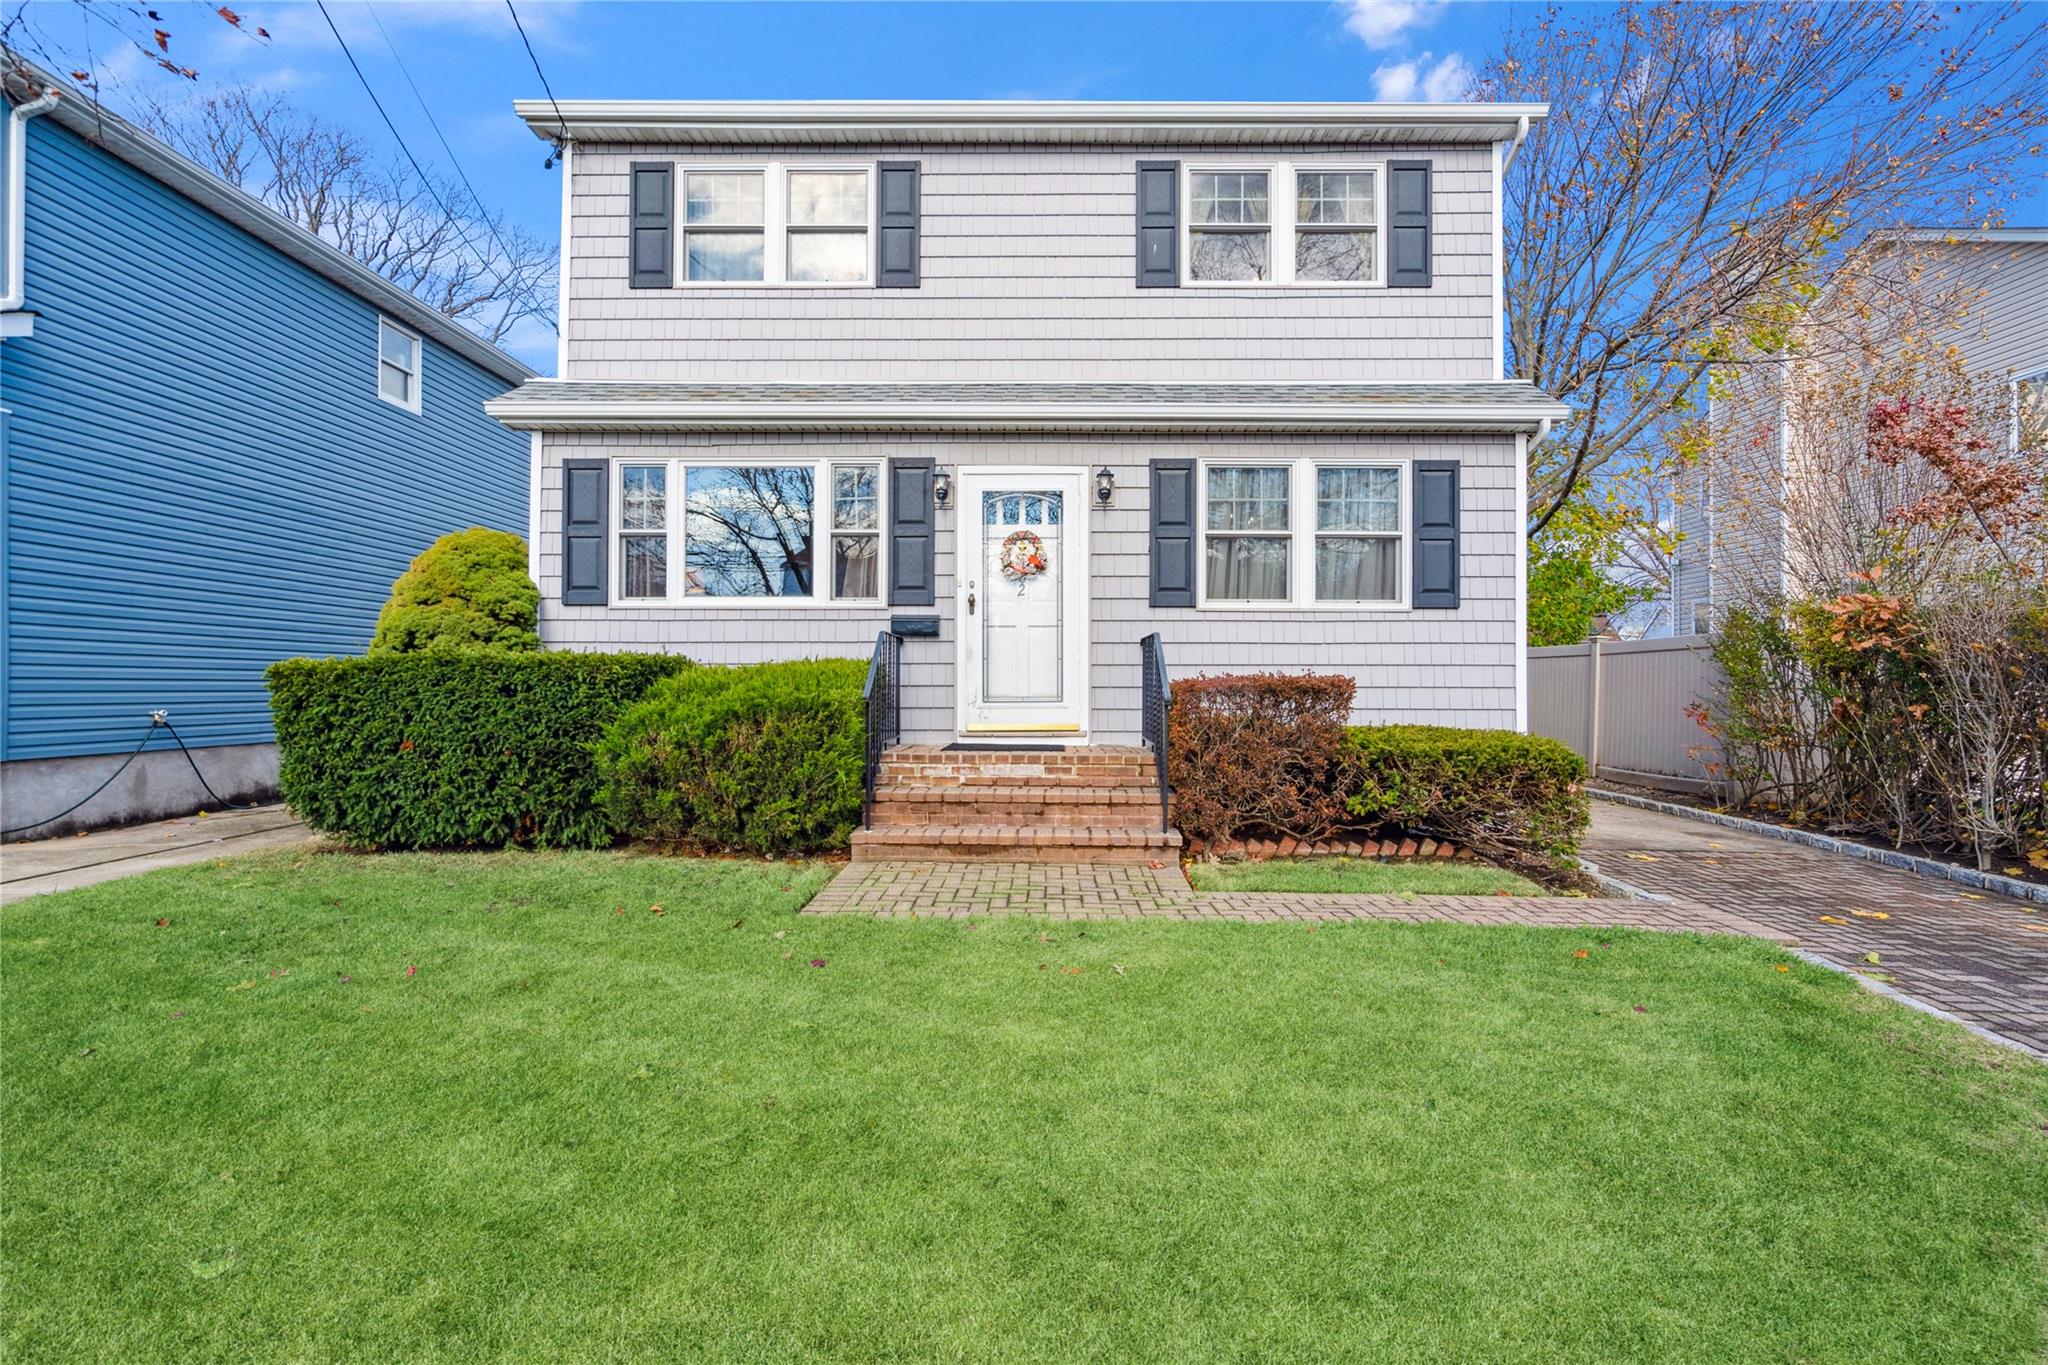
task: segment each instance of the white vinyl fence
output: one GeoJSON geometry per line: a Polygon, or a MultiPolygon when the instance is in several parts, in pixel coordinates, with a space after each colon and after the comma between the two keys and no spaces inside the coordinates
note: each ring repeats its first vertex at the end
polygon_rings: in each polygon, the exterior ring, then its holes
{"type": "Polygon", "coordinates": [[[1644,641],[1593,640],[1577,645],[1529,649],[1529,723],[1531,732],[1560,740],[1583,756],[1595,777],[1685,791],[1698,791],[1710,785],[1706,763],[1715,756],[1711,741],[1687,711],[1695,701],[1708,698],[1719,685],[1719,672],[1708,651],[1708,636],[1697,635],[1644,641]]]}

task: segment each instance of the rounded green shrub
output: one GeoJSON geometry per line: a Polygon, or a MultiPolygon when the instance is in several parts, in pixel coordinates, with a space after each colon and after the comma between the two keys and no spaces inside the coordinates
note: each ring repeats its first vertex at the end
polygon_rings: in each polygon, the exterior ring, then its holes
{"type": "Polygon", "coordinates": [[[861,814],[865,737],[863,687],[867,663],[860,660],[805,660],[730,668],[700,667],[659,682],[613,723],[596,749],[603,799],[614,825],[627,837],[697,849],[736,849],[765,854],[813,851],[845,846],[861,814]]]}
{"type": "Polygon", "coordinates": [[[373,655],[466,649],[537,650],[542,646],[537,633],[538,591],[527,571],[527,546],[521,536],[479,527],[443,536],[411,562],[410,568],[395,581],[391,598],[380,613],[369,651],[373,655]]]}

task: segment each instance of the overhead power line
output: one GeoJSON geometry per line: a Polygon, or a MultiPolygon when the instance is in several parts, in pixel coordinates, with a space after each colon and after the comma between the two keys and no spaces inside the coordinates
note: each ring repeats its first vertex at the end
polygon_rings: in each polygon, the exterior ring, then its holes
{"type": "Polygon", "coordinates": [[[538,77],[556,115],[558,124],[557,152],[569,141],[566,121],[516,10],[511,0],[506,0],[506,4],[538,77]]]}
{"type": "MultiPolygon", "coordinates": [[[[396,46],[384,28],[373,4],[366,3],[365,8],[370,14],[379,32],[461,182],[478,208],[482,224],[509,264],[516,258],[502,238],[487,207],[474,187],[455,152],[443,133],[396,46]]],[[[557,330],[555,320],[545,319],[552,330],[557,330]]]]}
{"type": "Polygon", "coordinates": [[[335,24],[323,0],[316,0],[316,5],[366,93],[428,194],[440,209],[457,237],[485,267],[491,267],[491,258],[477,248],[463,229],[461,220],[442,199],[433,181],[410,150],[389,114],[385,109],[335,24]]]}

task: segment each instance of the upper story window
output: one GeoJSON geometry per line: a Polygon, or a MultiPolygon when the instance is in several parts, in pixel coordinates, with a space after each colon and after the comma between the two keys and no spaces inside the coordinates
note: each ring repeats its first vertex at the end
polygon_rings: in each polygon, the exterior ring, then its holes
{"type": "Polygon", "coordinates": [[[633,603],[742,604],[770,599],[820,604],[880,601],[881,575],[881,471],[876,462],[725,463],[669,460],[620,462],[617,467],[616,602],[633,603]],[[829,555],[821,581],[819,546],[829,555]]]}
{"type": "Polygon", "coordinates": [[[1395,608],[1406,606],[1405,553],[1409,528],[1403,463],[1304,459],[1289,461],[1204,464],[1200,483],[1201,601],[1203,606],[1395,608]]]}
{"type": "Polygon", "coordinates": [[[1190,177],[1191,214],[1189,264],[1190,279],[1198,281],[1257,282],[1271,277],[1270,173],[1265,171],[1194,171],[1190,177]]]}
{"type": "Polygon", "coordinates": [[[421,410],[421,340],[417,335],[380,318],[378,348],[378,393],[383,399],[416,413],[421,410]]]}
{"type": "Polygon", "coordinates": [[[2042,370],[2013,380],[2013,441],[2015,451],[2032,452],[2048,450],[2048,370],[2042,370]]]}
{"type": "Polygon", "coordinates": [[[692,286],[773,285],[846,286],[870,283],[874,208],[870,167],[796,166],[773,162],[754,167],[702,167],[681,169],[680,280],[692,286]]]}
{"type": "Polygon", "coordinates": [[[1190,284],[1312,286],[1377,286],[1383,281],[1384,195],[1377,165],[1332,166],[1278,162],[1258,167],[1191,167],[1187,172],[1185,201],[1188,207],[1186,282],[1190,284]]]}
{"type": "Polygon", "coordinates": [[[743,172],[691,172],[685,175],[685,206],[683,240],[684,279],[695,282],[759,282],[765,279],[766,243],[765,177],[760,171],[743,172]]]}

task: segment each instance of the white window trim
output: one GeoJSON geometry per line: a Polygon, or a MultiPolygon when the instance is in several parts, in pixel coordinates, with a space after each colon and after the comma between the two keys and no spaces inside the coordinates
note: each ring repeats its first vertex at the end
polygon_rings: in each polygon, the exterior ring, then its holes
{"type": "Polygon", "coordinates": [[[883,456],[797,459],[762,457],[736,458],[636,458],[620,456],[611,461],[607,534],[608,606],[615,609],[676,608],[718,610],[781,608],[797,610],[864,610],[888,612],[888,464],[883,456]],[[814,583],[811,595],[735,597],[689,596],[684,590],[686,575],[684,512],[685,470],[692,468],[811,468],[814,480],[812,534],[814,583]],[[877,476],[877,591],[874,597],[840,598],[831,594],[833,466],[874,466],[877,476]],[[630,468],[661,468],[666,471],[667,505],[667,595],[660,597],[627,597],[624,592],[623,536],[650,532],[629,532],[623,527],[625,471],[630,468]]]}
{"type": "MultiPolygon", "coordinates": [[[[1411,460],[1403,458],[1308,456],[1291,459],[1218,457],[1197,462],[1195,571],[1198,610],[1225,612],[1350,613],[1410,611],[1412,589],[1413,523],[1411,503],[1411,460]],[[1315,472],[1321,468],[1389,468],[1397,471],[1399,543],[1397,554],[1398,596],[1388,601],[1323,601],[1315,598],[1315,544],[1319,535],[1315,523],[1315,472]],[[1209,468],[1267,467],[1289,469],[1289,600],[1210,600],[1207,589],[1209,468]]],[[[1226,533],[1278,536],[1278,532],[1226,533]]]]}
{"type": "Polygon", "coordinates": [[[380,316],[373,366],[374,391],[380,400],[417,415],[422,412],[425,349],[423,339],[418,333],[380,316]],[[386,329],[409,339],[413,346],[414,367],[411,373],[410,401],[401,401],[385,395],[382,384],[382,368],[384,364],[384,334],[386,329]]]}
{"type": "Polygon", "coordinates": [[[1180,184],[1180,255],[1182,288],[1239,290],[1284,289],[1374,290],[1386,288],[1387,262],[1387,177],[1385,160],[1349,158],[1325,161],[1207,161],[1183,163],[1180,184]],[[1374,206],[1375,278],[1368,281],[1296,280],[1295,270],[1297,174],[1302,173],[1371,173],[1374,178],[1374,206]],[[1192,177],[1199,173],[1236,173],[1261,171],[1269,175],[1269,225],[1272,278],[1262,281],[1197,280],[1193,277],[1192,234],[1208,226],[1193,223],[1192,177]]]}
{"type": "Polygon", "coordinates": [[[674,173],[679,177],[671,279],[677,288],[693,290],[759,290],[763,289],[840,290],[874,289],[877,270],[877,236],[878,172],[874,161],[773,161],[678,163],[674,173]],[[867,193],[865,276],[861,281],[799,281],[787,279],[787,244],[791,228],[788,219],[788,175],[805,172],[856,172],[864,174],[867,193]],[[762,174],[764,254],[763,279],[756,281],[689,280],[688,276],[687,233],[687,177],[692,174],[722,174],[762,174]]]}
{"type": "Polygon", "coordinates": [[[2032,384],[2048,385],[2048,367],[2027,372],[2013,374],[2008,384],[2009,429],[2008,438],[2009,453],[2017,454],[2021,452],[2020,440],[2021,428],[2020,392],[2023,385],[2032,384]]]}

